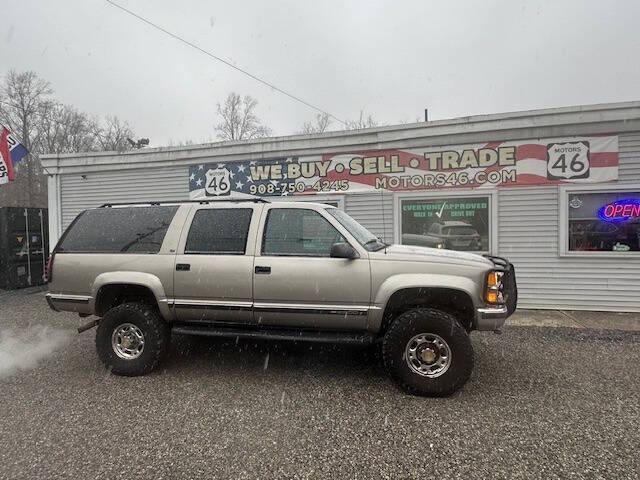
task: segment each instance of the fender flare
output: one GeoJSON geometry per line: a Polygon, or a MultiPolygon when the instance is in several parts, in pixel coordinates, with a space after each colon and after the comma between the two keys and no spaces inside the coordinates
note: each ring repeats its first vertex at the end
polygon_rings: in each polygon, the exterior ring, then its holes
{"type": "Polygon", "coordinates": [[[370,324],[370,330],[378,331],[382,325],[385,310],[389,301],[395,293],[403,289],[416,288],[434,288],[456,290],[465,294],[470,298],[475,309],[479,303],[478,295],[479,295],[477,284],[471,279],[461,276],[441,274],[399,274],[387,278],[380,286],[375,296],[374,303],[375,309],[371,311],[369,320],[370,324]]]}
{"type": "Polygon", "coordinates": [[[89,307],[92,312],[96,312],[95,307],[97,296],[102,287],[113,284],[126,284],[142,286],[148,288],[153,294],[156,300],[159,311],[165,320],[170,320],[173,316],[167,300],[163,285],[159,278],[155,275],[143,272],[121,271],[114,271],[112,272],[105,272],[97,276],[93,283],[91,291],[91,299],[89,302],[89,307]]]}

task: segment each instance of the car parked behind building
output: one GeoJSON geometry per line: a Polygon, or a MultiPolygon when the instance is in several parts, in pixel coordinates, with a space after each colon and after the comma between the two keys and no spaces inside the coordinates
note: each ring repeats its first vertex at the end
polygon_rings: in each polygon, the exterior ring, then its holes
{"type": "Polygon", "coordinates": [[[423,246],[456,250],[461,250],[474,251],[478,252],[483,250],[481,237],[477,230],[469,223],[461,221],[444,221],[432,223],[424,235],[407,233],[402,235],[403,244],[423,246]]]}

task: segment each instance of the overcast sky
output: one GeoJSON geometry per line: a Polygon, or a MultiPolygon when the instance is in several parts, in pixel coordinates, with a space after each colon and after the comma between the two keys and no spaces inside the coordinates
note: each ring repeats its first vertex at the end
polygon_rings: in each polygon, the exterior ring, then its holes
{"type": "MultiPolygon", "coordinates": [[[[356,117],[362,108],[382,123],[391,124],[419,119],[427,106],[432,119],[580,104],[640,100],[640,2],[634,0],[616,1],[373,1],[226,1],[114,0],[134,12],[343,119],[356,117]]],[[[0,72],[32,70],[51,82],[58,100],[95,115],[116,115],[128,121],[138,136],[149,137],[154,147],[189,139],[198,142],[214,140],[215,104],[233,90],[259,99],[258,113],[278,136],[296,133],[304,121],[312,119],[315,112],[184,45],[101,0],[2,0],[2,21],[0,25],[0,72]]]]}

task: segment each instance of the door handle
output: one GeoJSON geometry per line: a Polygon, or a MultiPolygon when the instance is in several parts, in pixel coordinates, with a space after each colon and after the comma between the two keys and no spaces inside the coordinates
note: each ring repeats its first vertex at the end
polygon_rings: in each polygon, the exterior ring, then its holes
{"type": "Polygon", "coordinates": [[[176,266],[176,271],[189,271],[190,269],[190,264],[181,263],[177,263],[176,266]]]}
{"type": "Polygon", "coordinates": [[[258,274],[270,274],[271,272],[271,267],[267,266],[255,266],[255,273],[258,274]]]}

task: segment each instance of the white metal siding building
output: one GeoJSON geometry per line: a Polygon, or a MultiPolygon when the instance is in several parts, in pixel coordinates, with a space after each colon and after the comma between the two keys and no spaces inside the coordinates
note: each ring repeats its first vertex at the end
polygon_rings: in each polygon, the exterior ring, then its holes
{"type": "MultiPolygon", "coordinates": [[[[148,149],[122,153],[98,153],[43,156],[43,163],[48,172],[50,237],[52,247],[79,211],[110,202],[156,201],[198,198],[211,192],[195,189],[200,167],[208,182],[222,171],[238,172],[245,165],[265,165],[308,162],[334,162],[326,179],[341,182],[339,161],[362,177],[350,176],[349,189],[338,183],[327,185],[341,191],[310,191],[311,184],[319,178],[302,179],[311,195],[294,197],[302,200],[331,201],[387,242],[420,244],[436,237],[444,248],[454,248],[467,233],[477,241],[477,248],[464,247],[510,258],[516,269],[519,287],[519,307],[530,308],[640,312],[640,218],[623,215],[624,202],[640,202],[640,101],[481,116],[354,131],[272,138],[246,142],[229,142],[177,148],[148,149]],[[373,187],[374,177],[392,177],[420,170],[418,182],[425,171],[470,172],[475,176],[483,146],[494,151],[485,156],[485,166],[500,158],[501,169],[518,174],[518,181],[503,178],[498,184],[430,186],[392,189],[373,187]],[[362,171],[367,155],[385,160],[362,171]],[[595,206],[613,213],[610,219],[593,214],[595,206]],[[569,165],[564,155],[551,150],[575,152],[569,165]],[[547,159],[528,158],[544,153],[547,159]],[[581,159],[590,160],[590,168],[581,159]]],[[[285,180],[269,180],[279,189],[296,182],[285,180]]],[[[226,177],[234,186],[246,193],[247,185],[226,177]]],[[[271,200],[292,198],[275,193],[271,200]]]]}

